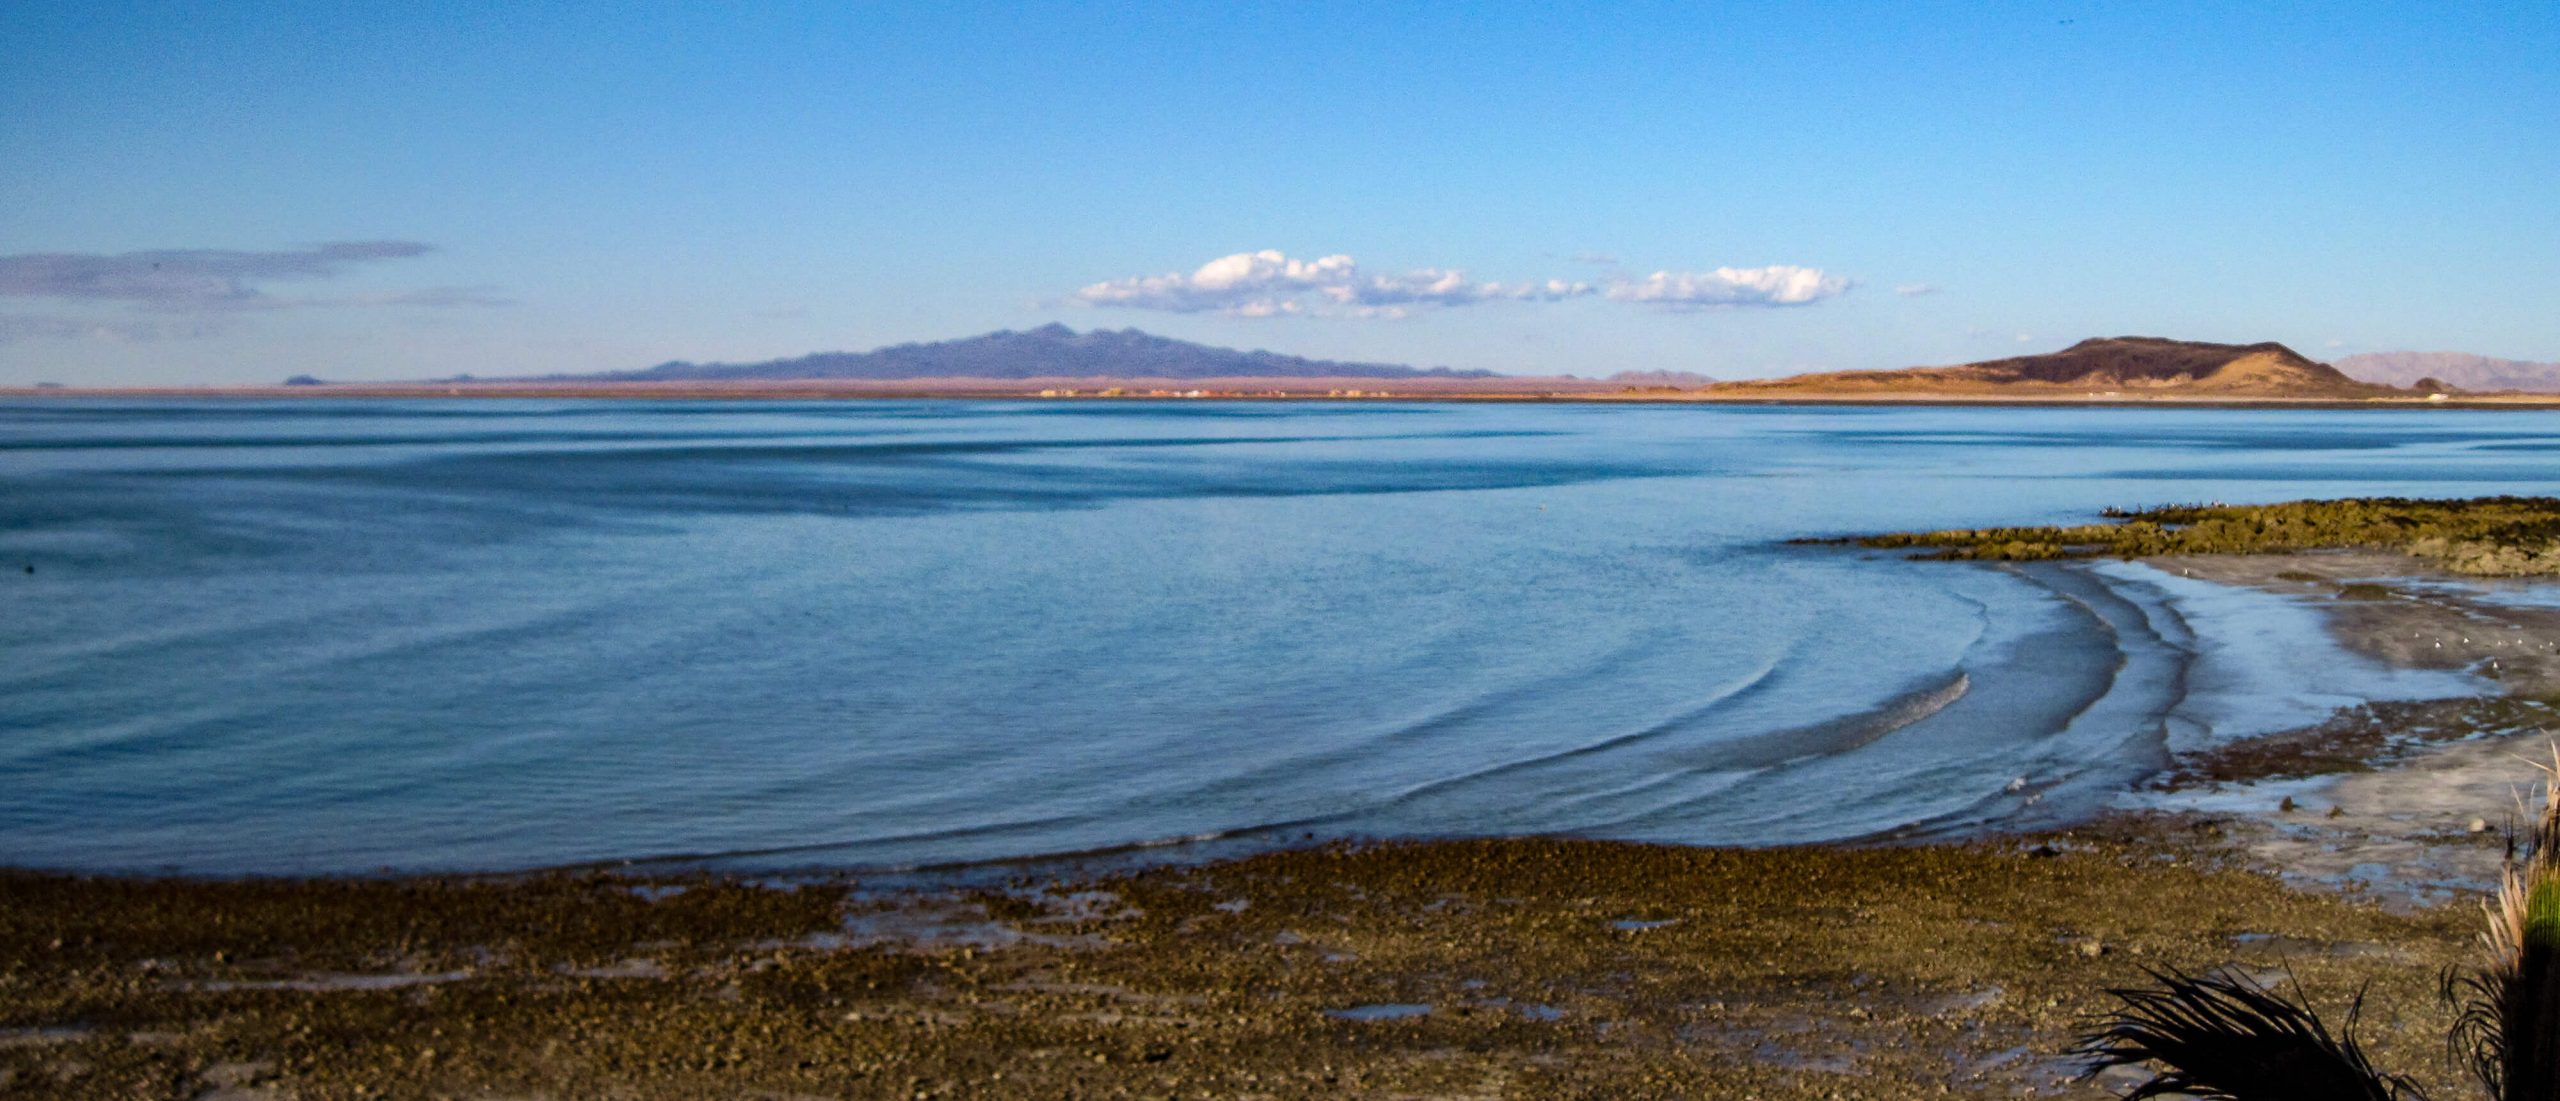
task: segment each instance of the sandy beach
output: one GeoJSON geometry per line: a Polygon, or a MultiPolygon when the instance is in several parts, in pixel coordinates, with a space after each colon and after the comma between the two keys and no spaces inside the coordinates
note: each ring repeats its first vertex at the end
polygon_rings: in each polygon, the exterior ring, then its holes
{"type": "Polygon", "coordinates": [[[2499,864],[2516,800],[2544,758],[2559,610],[2481,598],[2399,556],[2356,553],[2156,560],[2163,570],[2292,593],[2324,606],[2342,644],[2397,663],[2495,672],[2507,697],[2367,705],[2315,726],[2187,760],[2100,820],[2060,833],[1938,844],[1734,850],[1551,839],[1339,844],[1190,867],[1029,871],[1002,884],[879,887],[832,877],[750,880],[703,874],[231,882],[10,875],[0,882],[0,1094],[35,1097],[1338,1097],[2102,1097],[2130,1082],[2125,1071],[2082,1082],[2066,1051],[2077,1028],[2149,967],[2235,967],[2301,984],[2316,1004],[2337,1008],[2365,989],[2367,1033],[2386,1061],[2444,1084],[2438,975],[2470,950],[2476,893],[2499,864]]]}

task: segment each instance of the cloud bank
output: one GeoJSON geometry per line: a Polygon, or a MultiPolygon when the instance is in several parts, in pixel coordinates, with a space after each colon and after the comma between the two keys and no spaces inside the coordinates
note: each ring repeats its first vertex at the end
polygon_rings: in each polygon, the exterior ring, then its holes
{"type": "Polygon", "coordinates": [[[337,242],[286,250],[167,249],[113,254],[43,253],[0,255],[0,299],[25,298],[151,312],[144,315],[73,317],[27,314],[0,315],[0,343],[29,339],[151,340],[208,336],[223,330],[218,315],[251,311],[322,307],[397,306],[441,309],[492,307],[513,304],[489,287],[442,287],[352,296],[287,296],[269,292],[265,283],[329,280],[362,265],[422,256],[435,250],[427,243],[388,240],[337,242]],[[194,315],[198,320],[148,320],[153,315],[194,315]]]}
{"type": "Polygon", "coordinates": [[[210,336],[222,332],[223,324],[218,318],[186,318],[170,320],[122,320],[79,319],[42,315],[0,314],[0,344],[32,339],[89,340],[129,343],[210,336]]]}
{"type": "Polygon", "coordinates": [[[1512,283],[1470,280],[1457,269],[1425,268],[1390,274],[1364,272],[1350,256],[1337,254],[1310,260],[1295,259],[1275,249],[1219,257],[1188,273],[1132,277],[1089,284],[1071,298],[1080,304],[1185,313],[1213,312],[1242,317],[1318,316],[1405,317],[1417,310],[1456,307],[1495,302],[1551,302],[1594,296],[1672,311],[1804,305],[1847,292],[1853,282],[1817,269],[1785,265],[1756,268],[1720,268],[1704,272],[1659,271],[1641,279],[1621,277],[1601,283],[1559,279],[1512,283]]]}
{"type": "Polygon", "coordinates": [[[270,296],[254,284],[268,281],[324,278],[337,275],[357,264],[420,256],[433,250],[427,244],[404,241],[334,242],[303,249],[260,252],[206,249],[161,250],[115,254],[34,253],[0,256],[0,296],[56,298],[124,303],[179,310],[266,308],[299,303],[270,296]]]}

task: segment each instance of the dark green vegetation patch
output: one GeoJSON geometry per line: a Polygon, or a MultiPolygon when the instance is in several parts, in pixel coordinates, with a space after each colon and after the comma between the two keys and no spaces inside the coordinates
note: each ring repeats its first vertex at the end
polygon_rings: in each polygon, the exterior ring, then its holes
{"type": "Polygon", "coordinates": [[[2560,575],[2560,499],[2545,497],[2486,497],[2457,500],[2382,498],[2300,501],[2260,505],[2171,505],[2131,511],[2109,511],[2112,522],[2072,526],[2022,527],[1884,534],[1839,541],[1872,548],[1924,550],[1927,559],[2019,561],[2066,558],[2271,553],[2350,548],[2399,551],[2428,559],[2451,572],[2479,576],[2560,575]]]}

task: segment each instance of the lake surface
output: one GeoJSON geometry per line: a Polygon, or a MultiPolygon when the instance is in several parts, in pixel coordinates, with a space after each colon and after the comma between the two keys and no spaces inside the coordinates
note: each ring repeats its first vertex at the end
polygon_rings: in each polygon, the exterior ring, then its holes
{"type": "Polygon", "coordinates": [[[778,867],[904,868],[1157,846],[1168,856],[1324,837],[1552,832],[1703,843],[1773,843],[2035,824],[2086,812],[2182,745],[2292,724],[2360,696],[2453,694],[2459,677],[2386,673],[2334,650],[2307,609],[2124,565],[2015,568],[1927,562],[1783,540],[1885,529],[2085,520],[2105,505],[2381,494],[2551,493],[2560,426],[2545,413],[997,402],[63,401],[0,403],[0,865],[221,873],[517,868],[670,857],[778,867]]]}

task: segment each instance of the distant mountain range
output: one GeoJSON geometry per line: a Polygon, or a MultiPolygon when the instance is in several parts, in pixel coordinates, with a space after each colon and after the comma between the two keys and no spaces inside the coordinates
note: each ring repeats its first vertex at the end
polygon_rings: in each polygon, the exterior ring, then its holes
{"type": "MultiPolygon", "coordinates": [[[[2224,344],[2130,336],[2084,340],[2060,351],[1949,366],[1819,373],[1722,383],[1690,372],[1624,371],[1604,381],[1621,386],[1700,391],[1700,396],[1759,397],[2142,397],[2355,399],[2411,395],[2405,387],[2560,392],[2560,366],[2455,353],[2392,352],[2345,357],[2333,366],[2308,359],[2280,343],[2224,344]]],[[[644,382],[687,383],[825,381],[882,382],[960,380],[999,382],[1034,380],[1375,379],[1429,380],[1577,384],[1570,377],[1541,381],[1486,371],[1311,359],[1259,350],[1239,351],[1157,336],[1136,329],[1077,331],[1055,322],[1027,331],[1004,330],[967,338],[745,363],[670,362],[640,370],[508,380],[451,379],[519,384],[644,382]]],[[[299,376],[287,385],[317,384],[299,376]]]]}
{"type": "Polygon", "coordinates": [[[1767,392],[1771,394],[2013,396],[2191,396],[2207,398],[2361,398],[2391,393],[2388,388],[2361,382],[2275,342],[2242,345],[2181,341],[2147,336],[2088,339],[2058,352],[1951,366],[1809,374],[1774,380],[1731,382],[1713,388],[1720,393],[1767,392]]]}
{"type": "Polygon", "coordinates": [[[1362,378],[1391,379],[1497,377],[1486,370],[1420,369],[1403,365],[1316,360],[1264,351],[1236,351],[1157,336],[1134,329],[1077,331],[1055,323],[1027,331],[1006,330],[963,339],[894,345],[867,352],[831,352],[753,363],[668,362],[648,369],[573,377],[581,381],[901,380],[934,379],[1055,379],[1362,378]]]}
{"type": "Polygon", "coordinates": [[[2507,390],[2534,392],[2560,392],[2560,363],[2520,361],[2453,352],[2403,352],[2357,354],[2334,361],[2334,366],[2348,375],[2365,381],[2405,387],[2429,378],[2461,390],[2484,392],[2507,390]]]}

